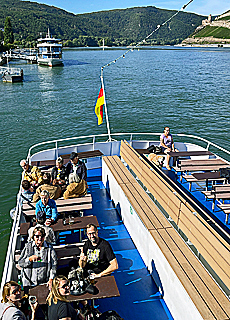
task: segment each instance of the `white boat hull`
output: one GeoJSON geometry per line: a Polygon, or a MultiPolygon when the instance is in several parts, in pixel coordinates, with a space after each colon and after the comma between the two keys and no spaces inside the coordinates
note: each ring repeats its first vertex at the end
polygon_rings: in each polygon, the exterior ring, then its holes
{"type": "Polygon", "coordinates": [[[63,60],[62,59],[48,58],[44,59],[40,58],[39,57],[37,61],[39,65],[44,65],[52,67],[54,66],[61,65],[63,64],[63,60]]]}

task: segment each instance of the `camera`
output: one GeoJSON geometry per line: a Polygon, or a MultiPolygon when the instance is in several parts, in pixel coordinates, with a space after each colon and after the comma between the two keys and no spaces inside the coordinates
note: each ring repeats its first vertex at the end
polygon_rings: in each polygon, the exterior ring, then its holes
{"type": "Polygon", "coordinates": [[[29,301],[31,304],[35,304],[37,300],[36,296],[29,296],[29,301]]]}

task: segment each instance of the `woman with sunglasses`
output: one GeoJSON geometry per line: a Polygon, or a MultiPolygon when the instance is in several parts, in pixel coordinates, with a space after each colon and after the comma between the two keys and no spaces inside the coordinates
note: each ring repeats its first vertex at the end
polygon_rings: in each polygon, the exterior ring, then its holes
{"type": "MultiPolygon", "coordinates": [[[[21,288],[16,281],[9,281],[4,285],[2,293],[2,298],[0,306],[0,319],[3,320],[7,320],[11,319],[18,320],[26,320],[26,318],[23,312],[19,309],[21,297],[21,288]]],[[[29,302],[32,312],[31,320],[35,320],[35,315],[38,304],[37,302],[33,304],[29,302]]]]}
{"type": "Polygon", "coordinates": [[[67,298],[70,293],[70,289],[69,280],[64,276],[61,275],[54,278],[52,284],[52,288],[47,298],[48,308],[48,319],[51,320],[75,320],[77,319],[84,320],[84,316],[81,314],[80,310],[75,310],[71,305],[67,298]]]}
{"type": "Polygon", "coordinates": [[[28,242],[25,246],[18,261],[19,265],[22,269],[22,280],[24,288],[24,292],[28,293],[29,288],[45,283],[49,286],[50,290],[52,286],[52,279],[56,276],[57,260],[56,254],[51,243],[44,241],[45,237],[45,232],[44,228],[40,227],[36,227],[33,231],[32,241],[28,242]]]}

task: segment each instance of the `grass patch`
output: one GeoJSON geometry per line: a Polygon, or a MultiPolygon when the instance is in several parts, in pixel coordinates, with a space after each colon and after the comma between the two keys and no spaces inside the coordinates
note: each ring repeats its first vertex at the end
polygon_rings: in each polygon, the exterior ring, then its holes
{"type": "Polygon", "coordinates": [[[229,16],[226,16],[218,19],[218,21],[223,20],[230,20],[230,14],[229,12],[229,16]]]}
{"type": "Polygon", "coordinates": [[[230,39],[230,29],[222,27],[216,27],[206,26],[206,27],[194,35],[195,38],[200,37],[207,37],[214,36],[212,37],[217,38],[230,39]]]}

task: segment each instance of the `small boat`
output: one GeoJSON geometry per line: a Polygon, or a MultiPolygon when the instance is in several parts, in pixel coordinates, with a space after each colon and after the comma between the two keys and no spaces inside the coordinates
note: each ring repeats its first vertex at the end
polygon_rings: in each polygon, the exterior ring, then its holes
{"type": "MultiPolygon", "coordinates": [[[[89,217],[96,216],[99,227],[99,235],[110,242],[118,261],[119,269],[113,273],[121,296],[112,296],[105,299],[96,299],[95,303],[100,311],[115,310],[126,320],[154,319],[185,320],[217,319],[222,320],[230,318],[230,278],[229,274],[230,252],[230,226],[223,213],[216,209],[219,201],[215,201],[215,210],[210,210],[211,204],[199,190],[206,187],[206,183],[193,179],[192,189],[185,176],[175,165],[171,171],[161,168],[148,160],[148,146],[159,145],[159,133],[114,133],[110,136],[105,134],[77,137],[52,141],[36,144],[29,149],[27,158],[32,165],[36,165],[45,170],[55,165],[55,161],[59,155],[67,162],[71,151],[77,152],[86,165],[88,172],[88,196],[92,201],[91,207],[84,203],[84,216],[89,217]]],[[[28,219],[25,209],[21,204],[21,189],[20,187],[3,273],[1,287],[9,280],[18,280],[17,255],[21,252],[27,237],[22,231],[22,227],[28,219]]],[[[197,163],[197,157],[211,163],[224,160],[217,155],[220,151],[227,156],[230,152],[202,138],[183,134],[174,134],[176,147],[181,153],[188,152],[195,155],[190,157],[189,163],[193,160],[197,163]],[[192,139],[191,144],[185,141],[192,139]]],[[[66,248],[65,256],[59,259],[59,273],[64,265],[68,265],[70,250],[74,244],[79,242],[79,232],[60,232],[55,250],[66,248]]],[[[75,206],[78,206],[80,201],[77,197],[75,206]]]]}
{"type": "Polygon", "coordinates": [[[19,68],[18,68],[0,67],[0,74],[3,81],[4,82],[9,82],[13,83],[18,82],[22,82],[23,80],[23,69],[19,68]]]}
{"type": "Polygon", "coordinates": [[[7,59],[5,57],[1,56],[0,57],[0,66],[1,66],[7,63],[7,59]]]}
{"type": "Polygon", "coordinates": [[[38,45],[37,43],[38,50],[37,63],[40,65],[44,65],[52,67],[54,66],[61,65],[63,64],[62,55],[62,48],[61,39],[57,39],[52,37],[48,28],[48,32],[45,38],[39,38],[38,41],[38,45]]]}

